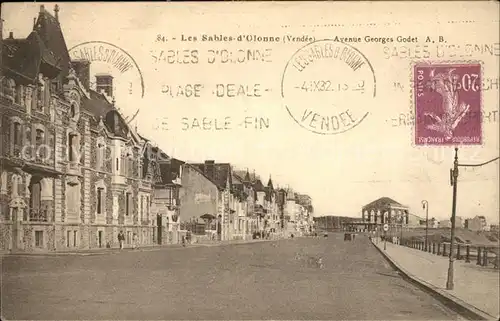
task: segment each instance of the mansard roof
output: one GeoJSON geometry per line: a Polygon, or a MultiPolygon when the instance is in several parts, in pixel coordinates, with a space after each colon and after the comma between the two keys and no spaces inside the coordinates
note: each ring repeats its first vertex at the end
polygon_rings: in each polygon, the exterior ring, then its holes
{"type": "Polygon", "coordinates": [[[373,208],[381,209],[385,209],[390,207],[394,207],[407,208],[409,207],[403,205],[396,201],[388,197],[382,197],[362,207],[363,210],[373,208]]]}
{"type": "Polygon", "coordinates": [[[260,178],[259,176],[254,173],[249,173],[248,170],[234,170],[234,173],[240,177],[242,178],[243,182],[247,183],[248,182],[252,182],[260,178]]]}
{"type": "Polygon", "coordinates": [[[15,78],[21,78],[17,81],[32,83],[37,80],[39,72],[52,79],[57,77],[61,71],[60,59],[50,50],[46,46],[37,32],[33,30],[26,39],[22,39],[8,38],[3,40],[2,51],[3,68],[12,73],[15,78]]]}
{"type": "Polygon", "coordinates": [[[190,163],[191,166],[195,168],[202,173],[220,189],[225,189],[228,178],[230,186],[232,186],[232,182],[231,167],[230,163],[214,163],[206,162],[204,163],[190,163]]]}
{"type": "Polygon", "coordinates": [[[181,171],[181,167],[184,163],[183,161],[173,158],[169,158],[167,159],[160,159],[158,163],[160,167],[161,181],[162,184],[172,184],[173,182],[176,178],[180,177],[181,171]]]}
{"type": "Polygon", "coordinates": [[[45,45],[53,54],[58,59],[58,63],[61,69],[61,80],[68,75],[70,64],[70,58],[69,54],[59,21],[47,11],[43,5],[41,5],[39,15],[34,27],[34,29],[39,35],[45,45]]]}

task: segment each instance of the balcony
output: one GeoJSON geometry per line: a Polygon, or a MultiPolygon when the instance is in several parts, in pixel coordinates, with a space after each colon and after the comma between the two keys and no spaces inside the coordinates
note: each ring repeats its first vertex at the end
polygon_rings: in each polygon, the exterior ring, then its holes
{"type": "Polygon", "coordinates": [[[45,209],[29,209],[29,215],[28,220],[31,222],[48,222],[48,211],[45,209]]]}
{"type": "Polygon", "coordinates": [[[81,176],[81,165],[79,162],[71,161],[70,161],[67,166],[67,174],[77,176],[81,176]]]}
{"type": "Polygon", "coordinates": [[[139,183],[139,188],[141,189],[150,190],[152,187],[152,185],[150,181],[140,180],[139,183]]]}

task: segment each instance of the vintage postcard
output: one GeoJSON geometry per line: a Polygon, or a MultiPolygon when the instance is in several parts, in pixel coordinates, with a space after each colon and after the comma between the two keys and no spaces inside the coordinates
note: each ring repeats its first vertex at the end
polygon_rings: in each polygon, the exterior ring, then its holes
{"type": "Polygon", "coordinates": [[[2,3],[0,58],[0,198],[1,320],[497,320],[499,316],[499,100],[500,41],[499,2],[489,1],[458,2],[252,2],[116,2],[2,3]]]}

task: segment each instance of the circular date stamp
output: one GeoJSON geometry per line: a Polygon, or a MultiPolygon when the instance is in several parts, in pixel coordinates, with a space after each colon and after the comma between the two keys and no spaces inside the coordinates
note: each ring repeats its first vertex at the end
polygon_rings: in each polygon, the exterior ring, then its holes
{"type": "Polygon", "coordinates": [[[88,83],[83,85],[99,93],[102,89],[110,99],[116,99],[116,105],[120,110],[128,123],[132,122],[137,116],[139,112],[139,106],[142,105],[140,100],[144,97],[145,91],[144,79],[141,71],[136,61],[128,52],[113,44],[102,41],[89,41],[74,46],[68,50],[73,64],[80,64],[79,68],[84,70],[86,80],[88,83]]]}
{"type": "Polygon", "coordinates": [[[376,79],[372,65],[362,53],[351,45],[326,39],[314,41],[297,50],[287,63],[282,77],[281,88],[281,93],[286,109],[294,121],[302,127],[317,134],[330,135],[342,133],[352,129],[361,123],[369,114],[371,105],[376,94],[376,79]]]}

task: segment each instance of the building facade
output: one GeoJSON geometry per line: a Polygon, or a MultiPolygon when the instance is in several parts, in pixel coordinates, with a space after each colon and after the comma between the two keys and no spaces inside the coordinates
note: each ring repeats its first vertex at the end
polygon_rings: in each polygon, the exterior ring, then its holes
{"type": "MultiPolygon", "coordinates": [[[[154,176],[148,157],[144,157],[145,143],[126,123],[115,107],[112,86],[92,89],[84,85],[90,83],[90,63],[70,60],[58,17],[57,5],[53,16],[42,5],[33,29],[27,38],[15,39],[12,33],[2,44],[2,90],[0,94],[0,110],[2,136],[1,155],[1,177],[0,198],[1,220],[0,225],[2,249],[16,251],[40,251],[77,250],[117,246],[117,236],[120,229],[126,234],[126,243],[131,243],[134,233],[142,244],[153,244],[154,223],[149,212],[152,197],[152,183],[154,176]]],[[[112,75],[103,75],[107,82],[112,81],[112,75]]]]}
{"type": "Polygon", "coordinates": [[[362,207],[362,222],[365,223],[367,229],[372,230],[379,229],[381,225],[386,224],[407,227],[409,223],[410,216],[408,207],[403,205],[388,197],[382,197],[362,207]]]}
{"type": "Polygon", "coordinates": [[[182,185],[182,171],[184,162],[170,157],[156,147],[152,147],[151,162],[153,166],[153,172],[156,173],[153,183],[153,199],[151,207],[151,213],[153,220],[153,238],[156,244],[178,244],[181,238],[180,231],[180,218],[181,208],[180,192],[182,185]]]}
{"type": "Polygon", "coordinates": [[[473,231],[484,231],[487,229],[487,225],[486,218],[483,216],[475,216],[474,218],[470,218],[465,220],[465,228],[470,230],[473,231]]]}

